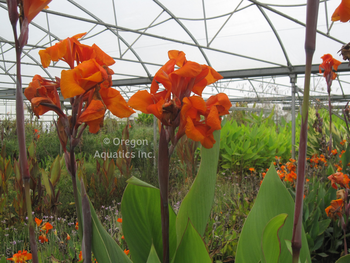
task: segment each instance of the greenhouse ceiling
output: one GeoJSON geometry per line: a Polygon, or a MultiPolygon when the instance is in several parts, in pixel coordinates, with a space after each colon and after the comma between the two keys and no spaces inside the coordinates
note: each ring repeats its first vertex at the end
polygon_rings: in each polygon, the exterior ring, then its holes
{"type": "MultiPolygon", "coordinates": [[[[147,88],[156,72],[168,59],[167,54],[168,50],[181,50],[186,53],[187,59],[211,66],[223,75],[224,79],[204,90],[204,98],[219,92],[227,93],[232,102],[253,102],[290,103],[292,86],[300,98],[303,92],[305,53],[304,48],[306,9],[306,0],[269,0],[262,2],[251,0],[181,0],[174,1],[142,0],[117,1],[113,0],[94,1],[90,0],[52,0],[48,9],[44,10],[31,22],[28,43],[24,50],[22,58],[23,89],[27,86],[36,73],[51,80],[60,75],[61,69],[68,69],[64,62],[53,63],[45,70],[41,65],[38,51],[53,45],[59,41],[82,32],[88,32],[80,42],[90,45],[94,43],[115,59],[116,63],[111,67],[114,71],[113,85],[127,99],[138,90],[147,88]]],[[[313,99],[327,100],[326,83],[318,68],[323,54],[329,53],[344,63],[338,68],[338,77],[332,86],[332,97],[335,102],[344,102],[350,98],[350,80],[348,63],[343,61],[338,52],[342,46],[350,41],[347,37],[349,29],[348,23],[332,22],[331,16],[341,0],[320,1],[317,40],[313,63],[312,92],[313,99]]],[[[14,41],[8,17],[6,0],[0,0],[0,99],[10,100],[14,99],[15,79],[15,54],[14,41]]]]}

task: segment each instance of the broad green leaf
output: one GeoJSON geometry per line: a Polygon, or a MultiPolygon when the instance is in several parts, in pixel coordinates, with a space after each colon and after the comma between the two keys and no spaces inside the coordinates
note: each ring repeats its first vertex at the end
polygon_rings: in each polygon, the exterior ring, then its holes
{"type": "Polygon", "coordinates": [[[280,240],[278,236],[278,233],[281,227],[283,226],[288,215],[286,214],[280,214],[275,217],[268,222],[263,232],[261,244],[262,248],[263,255],[262,260],[264,262],[273,263],[277,263],[281,252],[281,244],[280,240]]]}
{"type": "Polygon", "coordinates": [[[188,220],[190,219],[194,227],[202,237],[203,236],[207,223],[213,202],[216,183],[217,168],[219,155],[219,151],[220,131],[214,131],[214,139],[217,141],[211,149],[202,148],[201,153],[201,162],[199,171],[192,185],[190,190],[183,200],[178,212],[176,220],[176,228],[177,242],[179,243],[187,225],[188,220]]]}
{"type": "Polygon", "coordinates": [[[7,262],[5,257],[2,257],[0,261],[0,263],[6,263],[7,262]]]}
{"type": "Polygon", "coordinates": [[[321,235],[328,227],[331,221],[331,219],[326,219],[318,222],[319,224],[319,231],[318,235],[321,235]]]}
{"type": "Polygon", "coordinates": [[[346,263],[350,262],[350,254],[345,256],[344,256],[340,258],[340,259],[335,262],[337,263],[346,263]]]}
{"type": "Polygon", "coordinates": [[[30,142],[32,143],[28,146],[28,151],[27,149],[30,158],[34,158],[35,156],[35,146],[34,142],[30,142]]]}
{"type": "Polygon", "coordinates": [[[153,245],[152,243],[151,249],[147,260],[147,263],[161,263],[161,262],[153,245]]]}
{"type": "MultiPolygon", "coordinates": [[[[142,263],[146,262],[150,252],[152,244],[152,242],[154,246],[159,258],[163,258],[162,234],[160,204],[160,190],[133,177],[128,180],[128,184],[124,192],[122,200],[122,211],[123,221],[122,226],[126,241],[130,250],[130,254],[134,263],[142,263]]],[[[176,216],[170,205],[169,208],[169,234],[170,238],[169,245],[170,246],[169,253],[171,259],[176,251],[176,235],[175,224],[176,216]]]]}
{"type": "MultiPolygon", "coordinates": [[[[258,262],[261,257],[261,237],[265,226],[272,218],[283,213],[289,214],[284,226],[279,232],[279,236],[280,240],[292,240],[292,235],[294,212],[294,201],[277,174],[273,165],[272,164],[262,183],[257,197],[253,207],[246,220],[243,227],[238,244],[236,256],[236,263],[243,263],[258,262]]],[[[311,263],[307,240],[303,229],[302,237],[301,260],[303,263],[306,260],[311,263]]],[[[281,249],[280,262],[292,262],[292,257],[287,248],[285,243],[281,243],[281,249]]]]}
{"type": "Polygon", "coordinates": [[[192,263],[196,262],[205,263],[211,263],[212,261],[210,257],[206,247],[201,237],[192,224],[190,220],[189,220],[183,236],[178,247],[174,258],[172,263],[192,263]]]}
{"type": "Polygon", "coordinates": [[[49,198],[52,198],[53,194],[51,190],[52,190],[50,185],[49,180],[47,173],[43,168],[42,171],[42,177],[43,183],[45,186],[47,194],[51,197],[49,198]]]}
{"type": "MultiPolygon", "coordinates": [[[[111,236],[110,236],[101,223],[92,204],[90,200],[89,200],[91,212],[92,228],[92,237],[91,244],[93,253],[96,258],[98,262],[109,263],[130,263],[132,262],[111,236]]],[[[77,184],[79,200],[79,205],[80,211],[77,211],[81,219],[81,209],[82,205],[81,194],[81,189],[80,182],[77,175],[76,180],[77,184]]],[[[83,228],[82,221],[80,218],[79,223],[79,230],[83,228]]]]}

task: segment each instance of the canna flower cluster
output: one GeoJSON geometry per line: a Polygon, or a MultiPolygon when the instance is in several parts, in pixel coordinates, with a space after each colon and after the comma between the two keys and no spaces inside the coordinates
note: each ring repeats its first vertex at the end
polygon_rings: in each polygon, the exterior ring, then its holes
{"type": "Polygon", "coordinates": [[[6,260],[10,260],[16,263],[26,263],[27,261],[32,259],[32,254],[27,252],[26,250],[23,250],[23,252],[20,250],[11,257],[13,258],[9,258],[6,260]]]}
{"type": "Polygon", "coordinates": [[[228,111],[232,105],[226,94],[222,93],[212,96],[206,101],[202,98],[202,93],[205,87],[213,83],[222,78],[222,76],[209,66],[200,64],[187,60],[184,52],[175,50],[168,51],[169,60],[155,75],[151,85],[150,92],[145,90],[139,91],[132,96],[128,102],[128,105],[135,109],[147,114],[152,114],[157,117],[162,124],[170,129],[174,132],[177,127],[179,128],[175,136],[171,131],[170,136],[174,145],[185,133],[192,140],[201,142],[205,148],[211,148],[215,142],[213,135],[213,131],[221,129],[221,116],[229,113],[228,111]],[[159,83],[163,84],[164,90],[160,91],[159,83]]]}
{"type": "Polygon", "coordinates": [[[340,218],[342,217],[343,213],[343,208],[344,204],[343,199],[336,199],[331,201],[331,205],[326,208],[325,211],[328,217],[329,217],[335,220],[336,219],[339,217],[340,218]]]}
{"type": "Polygon", "coordinates": [[[35,223],[36,223],[38,228],[40,228],[40,231],[41,233],[38,238],[39,242],[42,244],[49,241],[47,237],[49,230],[53,229],[53,226],[48,222],[44,222],[46,223],[42,224],[42,221],[44,221],[37,218],[35,218],[35,223]]]}
{"type": "Polygon", "coordinates": [[[340,187],[349,189],[349,184],[350,180],[348,176],[348,175],[345,174],[341,172],[337,172],[333,174],[327,177],[331,181],[331,185],[334,189],[338,189],[338,184],[340,187]]]}
{"type": "Polygon", "coordinates": [[[115,73],[109,67],[116,62],[95,44],[91,46],[82,44],[78,41],[86,34],[83,33],[64,40],[44,50],[39,51],[39,53],[43,67],[47,68],[52,61],[65,61],[69,66],[71,70],[62,70],[60,79],[56,77],[56,81],[47,80],[38,75],[35,76],[24,93],[28,100],[31,102],[34,113],[38,117],[51,110],[56,112],[60,118],[67,118],[61,108],[58,92],[59,88],[64,99],[70,98],[75,110],[73,110],[74,125],[73,129],[77,129],[80,125],[84,123],[89,126],[90,133],[97,133],[103,124],[104,115],[107,109],[113,114],[121,118],[128,117],[134,112],[127,104],[120,92],[112,88],[112,75],[115,73]]]}

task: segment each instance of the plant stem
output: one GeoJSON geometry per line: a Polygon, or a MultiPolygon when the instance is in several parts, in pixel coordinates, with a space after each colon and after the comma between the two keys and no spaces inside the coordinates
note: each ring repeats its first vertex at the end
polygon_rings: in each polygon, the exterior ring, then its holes
{"type": "Polygon", "coordinates": [[[166,133],[164,128],[162,125],[161,129],[159,143],[158,166],[158,173],[160,193],[161,205],[161,218],[162,230],[163,252],[163,263],[169,263],[169,219],[168,196],[169,174],[169,156],[168,141],[166,137],[166,133]]]}
{"type": "Polygon", "coordinates": [[[15,40],[16,52],[16,69],[17,73],[16,80],[16,114],[17,136],[19,147],[19,153],[20,169],[24,184],[25,190],[26,210],[27,208],[28,219],[29,235],[30,245],[33,263],[38,263],[37,246],[35,236],[34,228],[34,224],[32,216],[32,211],[30,193],[30,176],[27,158],[25,138],[24,113],[22,88],[21,69],[21,58],[22,48],[19,43],[17,36],[17,32],[16,27],[13,27],[13,31],[15,40]]]}
{"type": "Polygon", "coordinates": [[[295,206],[292,241],[293,259],[293,263],[298,263],[302,245],[301,241],[302,231],[302,222],[303,200],[305,176],[306,160],[307,142],[308,120],[309,95],[310,89],[310,81],[312,60],[315,48],[317,23],[319,0],[308,0],[307,3],[306,32],[305,48],[306,56],[305,74],[304,91],[304,97],[302,107],[302,119],[300,135],[299,152],[298,161],[297,180],[296,191],[295,206]]]}

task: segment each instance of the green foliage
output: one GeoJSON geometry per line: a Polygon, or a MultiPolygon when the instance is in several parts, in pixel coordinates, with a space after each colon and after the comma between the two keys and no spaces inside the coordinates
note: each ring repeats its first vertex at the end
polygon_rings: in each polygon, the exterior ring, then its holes
{"type": "Polygon", "coordinates": [[[135,121],[137,121],[135,122],[141,125],[150,126],[154,123],[153,122],[154,116],[151,114],[140,113],[137,117],[135,121]]]}
{"type": "MultiPolygon", "coordinates": [[[[91,242],[92,250],[98,262],[115,263],[126,263],[131,261],[123,251],[118,245],[115,240],[111,237],[101,223],[91,202],[90,203],[92,227],[92,235],[91,242]]],[[[77,211],[78,215],[82,213],[82,198],[80,182],[77,175],[77,185],[79,196],[79,211],[77,211]]],[[[83,229],[83,224],[82,220],[79,220],[79,230],[83,229]]],[[[81,214],[79,218],[82,218],[81,214]]]]}
{"type": "Polygon", "coordinates": [[[286,214],[280,214],[271,219],[266,225],[263,231],[262,239],[261,243],[263,255],[261,257],[261,261],[264,263],[278,263],[278,261],[281,251],[281,244],[280,240],[278,236],[278,233],[281,227],[283,226],[288,215],[286,214]]]}
{"type": "MultiPolygon", "coordinates": [[[[200,235],[203,236],[207,223],[213,202],[216,182],[216,176],[219,153],[219,143],[217,143],[210,149],[205,149],[203,146],[201,150],[202,161],[197,176],[194,181],[190,190],[182,202],[177,217],[176,222],[177,242],[179,243],[187,224],[189,217],[191,222],[200,235]]],[[[214,134],[214,139],[219,142],[220,132],[216,131],[214,134]]]]}
{"type": "Polygon", "coordinates": [[[312,177],[312,182],[308,184],[308,193],[304,200],[303,211],[303,225],[306,235],[308,241],[308,245],[310,250],[310,254],[316,256],[320,253],[326,252],[325,245],[325,232],[332,221],[326,216],[325,209],[329,204],[336,196],[336,192],[334,188],[330,187],[329,188],[329,184],[322,183],[317,177],[312,177]],[[318,249],[323,248],[320,250],[318,249]]]}
{"type": "MultiPolygon", "coordinates": [[[[160,193],[158,189],[133,177],[128,180],[128,185],[125,190],[122,201],[123,229],[124,235],[130,249],[130,253],[133,259],[133,262],[138,263],[146,262],[152,246],[154,246],[159,258],[163,259],[162,240],[162,235],[160,211],[160,193]]],[[[176,235],[175,224],[176,216],[170,205],[169,208],[169,237],[170,259],[174,256],[176,248],[176,235]]]]}
{"type": "Polygon", "coordinates": [[[243,171],[253,167],[257,170],[266,167],[266,164],[270,163],[278,156],[285,160],[290,159],[291,143],[291,131],[286,127],[279,127],[279,132],[277,133],[277,127],[269,122],[258,122],[251,125],[240,125],[234,120],[226,122],[221,131],[220,152],[220,167],[226,169],[242,174],[243,171]]]}
{"type": "MultiPolygon", "coordinates": [[[[261,240],[264,228],[269,221],[274,217],[283,213],[288,214],[288,217],[283,228],[279,232],[279,240],[291,240],[292,236],[294,209],[294,203],[292,198],[277,174],[273,165],[272,164],[263,181],[254,205],[245,222],[239,240],[235,262],[239,263],[250,262],[260,262],[262,253],[261,248],[261,240]]],[[[303,230],[302,237],[301,259],[302,263],[306,261],[311,262],[305,234],[303,230]]],[[[285,243],[281,241],[281,249],[280,262],[291,262],[292,257],[287,248],[285,243]]]]}

